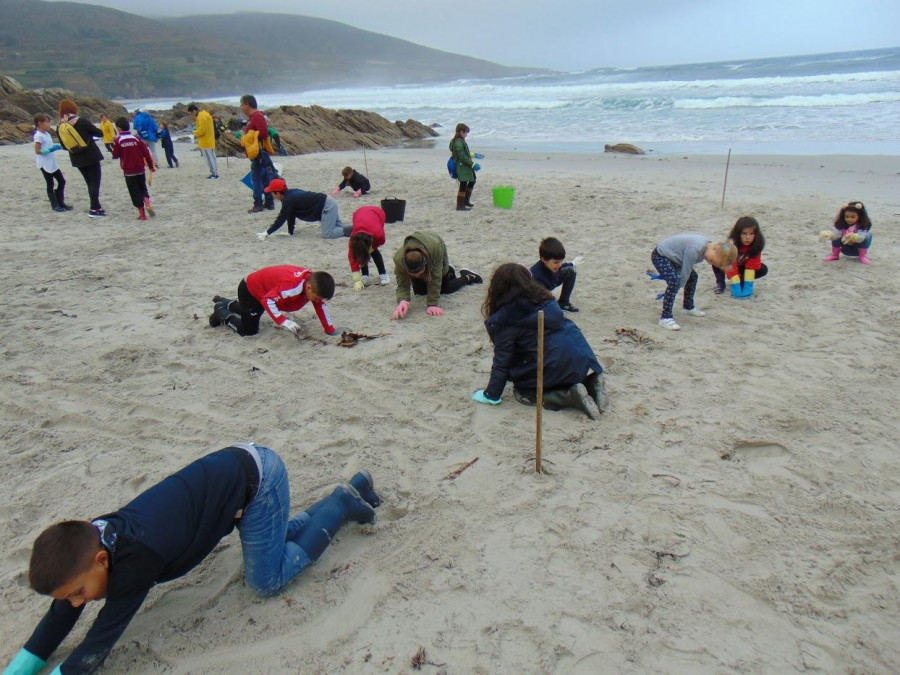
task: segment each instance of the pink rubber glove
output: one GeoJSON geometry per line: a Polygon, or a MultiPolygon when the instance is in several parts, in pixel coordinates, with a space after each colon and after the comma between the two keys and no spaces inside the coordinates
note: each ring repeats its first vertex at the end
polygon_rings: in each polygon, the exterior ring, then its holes
{"type": "Polygon", "coordinates": [[[442,308],[438,306],[428,306],[426,310],[426,314],[430,316],[443,316],[444,312],[442,308]]]}
{"type": "Polygon", "coordinates": [[[397,319],[401,319],[405,317],[408,311],[409,307],[409,302],[405,300],[399,302],[393,313],[392,318],[396,320],[397,319]]]}
{"type": "Polygon", "coordinates": [[[354,190],[353,196],[354,198],[358,198],[362,195],[362,191],[360,190],[356,190],[355,192],[354,190]]]}
{"type": "Polygon", "coordinates": [[[332,195],[335,196],[337,196],[338,195],[340,191],[338,187],[335,187],[332,191],[332,195]]]}

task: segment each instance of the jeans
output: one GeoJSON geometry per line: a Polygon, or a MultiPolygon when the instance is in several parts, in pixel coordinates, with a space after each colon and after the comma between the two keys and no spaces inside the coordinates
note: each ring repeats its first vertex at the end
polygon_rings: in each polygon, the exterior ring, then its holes
{"type": "Polygon", "coordinates": [[[88,189],[90,204],[90,209],[96,211],[102,209],[99,199],[100,188],[102,172],[100,162],[84,167],[78,167],[84,179],[88,189]]]}
{"type": "MultiPolygon", "coordinates": [[[[674,301],[680,286],[680,269],[669,259],[661,255],[655,248],[650,258],[653,264],[667,285],[663,300],[661,319],[673,318],[673,311],[674,301]]],[[[684,288],[683,307],[688,310],[694,308],[694,294],[698,279],[696,271],[692,270],[684,288]]]]}
{"type": "Polygon", "coordinates": [[[200,154],[203,156],[207,163],[211,176],[218,176],[217,161],[215,152],[216,152],[215,148],[210,149],[200,149],[200,154]]]}
{"type": "Polygon", "coordinates": [[[260,152],[256,159],[251,160],[251,178],[253,189],[253,203],[255,207],[262,207],[264,200],[266,208],[272,208],[274,205],[274,197],[270,194],[264,194],[263,190],[265,189],[263,173],[266,169],[262,162],[263,151],[260,152]]]}
{"type": "Polygon", "coordinates": [[[296,537],[309,517],[305,512],[291,520],[290,515],[290,495],[288,478],[284,462],[273,450],[254,444],[262,462],[262,474],[257,494],[245,510],[237,526],[241,539],[246,581],[249,587],[261,595],[268,596],[278,593],[312,562],[308,554],[287,535],[296,537]]]}
{"type": "Polygon", "coordinates": [[[351,225],[344,226],[340,220],[338,203],[333,197],[327,196],[321,215],[320,221],[321,225],[321,235],[323,239],[331,239],[338,238],[349,235],[352,229],[351,225]]]}

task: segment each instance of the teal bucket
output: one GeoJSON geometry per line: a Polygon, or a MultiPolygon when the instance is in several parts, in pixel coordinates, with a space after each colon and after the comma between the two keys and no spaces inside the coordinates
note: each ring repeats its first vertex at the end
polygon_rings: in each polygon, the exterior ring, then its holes
{"type": "Polygon", "coordinates": [[[493,202],[495,206],[506,209],[511,209],[513,202],[515,192],[515,188],[511,186],[496,186],[492,188],[493,202]]]}

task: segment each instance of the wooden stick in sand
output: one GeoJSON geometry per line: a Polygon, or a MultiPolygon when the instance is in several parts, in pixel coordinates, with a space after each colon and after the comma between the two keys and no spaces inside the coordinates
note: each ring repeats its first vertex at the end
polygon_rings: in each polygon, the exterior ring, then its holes
{"type": "Polygon", "coordinates": [[[364,158],[364,162],[366,174],[367,177],[369,173],[369,172],[367,164],[366,150],[364,146],[363,148],[364,158]]]}
{"type": "Polygon", "coordinates": [[[721,204],[721,208],[724,209],[725,197],[727,182],[728,173],[730,162],[731,148],[729,148],[726,164],[725,175],[723,185],[722,199],[721,204]]]}
{"type": "Polygon", "coordinates": [[[537,338],[538,346],[536,411],[535,473],[542,473],[542,418],[543,384],[544,348],[544,312],[539,310],[538,315],[537,338]]]}

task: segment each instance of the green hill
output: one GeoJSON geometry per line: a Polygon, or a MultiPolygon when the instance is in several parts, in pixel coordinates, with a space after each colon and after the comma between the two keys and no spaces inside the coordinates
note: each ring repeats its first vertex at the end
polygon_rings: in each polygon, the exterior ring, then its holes
{"type": "Polygon", "coordinates": [[[476,77],[500,77],[539,71],[535,69],[513,68],[437,50],[326,20],[300,16],[244,13],[154,20],[94,5],[36,0],[0,0],[0,73],[11,75],[28,88],[61,87],[85,94],[132,98],[189,96],[195,99],[249,91],[258,92],[297,91],[321,87],[442,81],[476,77]]]}

